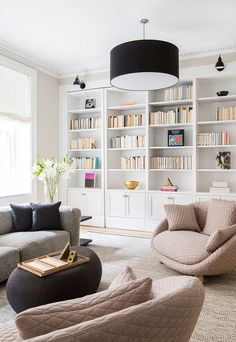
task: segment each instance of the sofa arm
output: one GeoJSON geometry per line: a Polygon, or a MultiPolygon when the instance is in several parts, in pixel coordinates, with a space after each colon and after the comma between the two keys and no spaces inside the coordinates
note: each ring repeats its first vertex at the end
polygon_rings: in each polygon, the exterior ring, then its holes
{"type": "Polygon", "coordinates": [[[167,230],[168,230],[168,222],[166,217],[165,219],[161,221],[154,231],[153,234],[152,238],[153,238],[157,235],[167,230]]]}
{"type": "Polygon", "coordinates": [[[236,235],[236,224],[233,225],[227,228],[218,230],[212,233],[209,238],[206,246],[206,250],[209,252],[213,252],[215,251],[227,241],[236,235]]]}
{"type": "Polygon", "coordinates": [[[71,246],[77,246],[79,245],[79,241],[80,225],[81,213],[80,209],[64,206],[63,205],[60,209],[60,217],[61,221],[62,229],[70,233],[70,240],[71,246]]]}

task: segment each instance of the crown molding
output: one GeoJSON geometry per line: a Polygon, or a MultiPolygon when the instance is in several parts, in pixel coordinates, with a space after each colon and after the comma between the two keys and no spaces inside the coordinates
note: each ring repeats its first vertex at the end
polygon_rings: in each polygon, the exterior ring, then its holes
{"type": "Polygon", "coordinates": [[[180,58],[181,60],[195,58],[202,58],[206,57],[211,56],[222,54],[226,54],[235,53],[236,51],[236,45],[230,45],[232,46],[217,47],[206,49],[197,50],[193,51],[184,51],[180,53],[180,58]]]}
{"type": "Polygon", "coordinates": [[[4,56],[26,65],[32,68],[43,72],[52,76],[56,78],[59,78],[59,73],[48,63],[42,59],[28,52],[23,49],[17,47],[10,44],[5,41],[0,39],[0,54],[4,56]]]}

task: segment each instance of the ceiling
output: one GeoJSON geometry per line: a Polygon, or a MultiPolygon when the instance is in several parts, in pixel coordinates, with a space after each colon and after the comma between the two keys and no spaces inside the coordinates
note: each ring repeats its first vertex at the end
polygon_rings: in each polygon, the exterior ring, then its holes
{"type": "Polygon", "coordinates": [[[236,46],[236,0],[113,0],[0,0],[0,46],[4,47],[30,59],[34,60],[60,75],[106,68],[109,68],[109,53],[112,47],[125,41],[138,39],[142,37],[142,28],[138,21],[142,18],[149,18],[150,22],[147,27],[146,32],[147,38],[171,41],[179,47],[181,53],[196,51],[204,51],[212,48],[236,46]]]}

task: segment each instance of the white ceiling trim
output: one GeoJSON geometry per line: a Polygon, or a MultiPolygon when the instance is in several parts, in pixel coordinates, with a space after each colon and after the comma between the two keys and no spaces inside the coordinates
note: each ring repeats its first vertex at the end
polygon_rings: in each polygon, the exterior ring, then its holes
{"type": "MultiPolygon", "coordinates": [[[[12,45],[0,39],[0,54],[22,63],[35,69],[43,72],[60,79],[74,77],[77,73],[81,76],[91,74],[109,72],[109,66],[104,65],[96,68],[95,64],[92,68],[86,70],[82,70],[78,67],[74,67],[68,72],[64,73],[57,70],[49,63],[30,53],[22,49],[12,45]]],[[[227,54],[236,52],[236,45],[230,45],[232,46],[227,46],[191,51],[183,51],[180,55],[180,60],[183,60],[195,58],[202,58],[222,54],[227,54]]]]}

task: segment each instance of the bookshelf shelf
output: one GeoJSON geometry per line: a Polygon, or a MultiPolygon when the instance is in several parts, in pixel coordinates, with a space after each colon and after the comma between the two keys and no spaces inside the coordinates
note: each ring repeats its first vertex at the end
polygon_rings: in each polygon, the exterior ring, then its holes
{"type": "Polygon", "coordinates": [[[197,146],[197,148],[218,148],[216,149],[223,148],[236,148],[236,145],[210,145],[206,146],[197,146]]]}
{"type": "Polygon", "coordinates": [[[145,126],[131,126],[127,127],[121,127],[107,128],[107,129],[112,131],[113,130],[130,130],[143,129],[147,127],[145,126]]]}
{"type": "Polygon", "coordinates": [[[99,152],[102,150],[100,149],[68,149],[69,152],[99,152]]]}
{"type": "Polygon", "coordinates": [[[138,150],[142,151],[145,150],[145,147],[142,148],[136,147],[131,148],[133,147],[129,148],[108,148],[108,151],[127,151],[138,150]]]}
{"type": "Polygon", "coordinates": [[[194,125],[191,123],[176,123],[174,124],[163,124],[153,125],[149,125],[149,127],[154,128],[163,128],[174,127],[172,128],[177,127],[190,127],[194,125]]]}
{"type": "Polygon", "coordinates": [[[108,169],[109,172],[144,172],[147,170],[145,169],[108,169]]]}
{"type": "Polygon", "coordinates": [[[192,105],[193,101],[192,99],[182,99],[184,100],[167,101],[163,101],[149,102],[149,105],[152,106],[175,106],[188,105],[192,105]]]}
{"type": "Polygon", "coordinates": [[[75,172],[100,172],[103,170],[99,169],[74,169],[75,172]]]}
{"type": "Polygon", "coordinates": [[[236,124],[236,120],[226,120],[218,121],[214,120],[212,121],[198,121],[197,124],[200,125],[220,125],[224,124],[227,125],[236,124]]]}
{"type": "Polygon", "coordinates": [[[236,101],[236,95],[227,95],[229,96],[225,96],[219,97],[220,96],[206,97],[197,98],[197,102],[200,103],[210,103],[214,102],[216,103],[225,102],[236,101]]]}
{"type": "Polygon", "coordinates": [[[149,169],[149,171],[154,172],[161,172],[159,171],[164,172],[170,172],[168,171],[173,172],[191,172],[194,170],[190,169],[149,169]]]}
{"type": "Polygon", "coordinates": [[[223,172],[221,173],[228,172],[236,172],[236,169],[197,169],[198,172],[221,172],[219,173],[223,172]]]}
{"type": "Polygon", "coordinates": [[[88,114],[101,113],[102,109],[100,108],[93,108],[91,109],[79,109],[69,110],[68,113],[71,114],[88,114]]]}
{"type": "Polygon", "coordinates": [[[133,105],[127,105],[111,106],[106,109],[110,110],[114,110],[121,111],[128,110],[143,109],[145,108],[145,104],[135,104],[133,105]]]}
{"type": "Polygon", "coordinates": [[[161,149],[159,150],[165,149],[163,150],[168,149],[174,149],[178,150],[185,149],[191,149],[193,148],[192,144],[191,146],[152,146],[148,148],[151,150],[157,150],[161,149]]]}
{"type": "Polygon", "coordinates": [[[71,133],[72,132],[80,133],[83,132],[92,132],[90,133],[94,132],[98,132],[102,129],[100,128],[93,128],[89,129],[80,129],[76,130],[70,129],[67,131],[71,133]]]}

